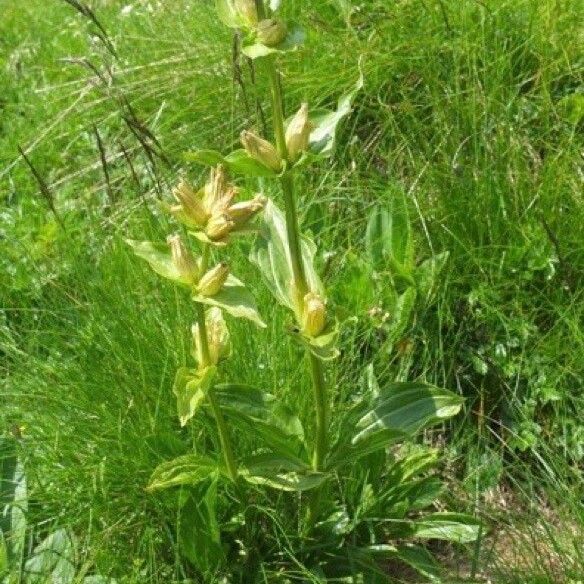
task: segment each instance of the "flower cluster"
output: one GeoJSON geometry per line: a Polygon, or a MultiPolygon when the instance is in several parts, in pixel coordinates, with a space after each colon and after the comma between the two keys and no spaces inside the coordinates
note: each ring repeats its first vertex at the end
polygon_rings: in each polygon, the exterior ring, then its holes
{"type": "Polygon", "coordinates": [[[226,182],[225,170],[221,165],[212,170],[210,179],[200,190],[196,191],[183,179],[172,192],[177,204],[172,205],[166,204],[165,208],[179,221],[189,228],[194,230],[196,237],[205,242],[220,246],[226,244],[231,234],[246,231],[250,221],[263,207],[265,203],[264,195],[257,195],[252,199],[234,203],[234,199],[242,192],[236,187],[226,182]]]}

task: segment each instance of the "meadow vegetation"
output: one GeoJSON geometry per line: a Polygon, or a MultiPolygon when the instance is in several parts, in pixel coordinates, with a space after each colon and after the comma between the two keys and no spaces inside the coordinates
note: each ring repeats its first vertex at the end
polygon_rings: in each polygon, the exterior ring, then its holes
{"type": "MultiPolygon", "coordinates": [[[[465,397],[460,415],[424,431],[409,448],[438,448],[440,464],[433,474],[448,486],[430,500],[433,510],[470,514],[482,523],[476,542],[428,544],[440,563],[442,582],[573,583],[584,581],[584,434],[583,169],[584,89],[584,3],[579,0],[362,0],[283,0],[282,14],[307,28],[306,43],[282,62],[286,113],[291,116],[302,102],[329,108],[354,87],[360,70],[364,81],[336,135],[335,157],[308,167],[297,179],[299,223],[318,245],[317,266],[340,322],[339,357],[326,371],[335,414],[340,416],[357,397],[375,390],[372,370],[381,385],[396,381],[423,381],[465,397]],[[382,207],[409,217],[417,268],[434,257],[444,264],[423,295],[406,310],[396,300],[404,284],[378,265],[371,217],[382,207]]],[[[306,506],[306,495],[229,485],[194,493],[207,503],[191,507],[185,491],[146,492],[156,466],[196,447],[211,453],[219,448],[213,417],[205,412],[181,428],[172,391],[175,372],[191,360],[190,324],[197,314],[188,294],[157,277],[135,256],[125,239],[163,241],[178,225],[161,207],[182,175],[195,185],[205,183],[208,170],[184,158],[185,153],[207,148],[226,153],[238,147],[242,129],[270,130],[269,80],[235,49],[233,33],[219,21],[212,3],[193,0],[167,2],[94,0],[88,18],[71,1],[0,0],[0,433],[4,454],[14,445],[27,478],[27,544],[30,548],[51,534],[74,534],[75,578],[129,583],[324,581],[311,564],[319,548],[303,549],[304,527],[294,523],[306,506]],[[229,558],[229,576],[212,555],[217,548],[229,558]],[[188,526],[205,525],[194,540],[188,526]],[[216,507],[218,523],[203,514],[216,507]]],[[[229,319],[233,355],[221,365],[225,376],[267,390],[298,414],[310,436],[314,422],[310,376],[304,373],[302,349],[283,334],[289,320],[285,310],[277,306],[249,258],[253,237],[229,245],[230,267],[252,291],[266,329],[229,319]]],[[[410,573],[400,561],[386,561],[379,581],[427,582],[433,576],[410,573]]],[[[367,480],[358,472],[339,491],[347,502],[381,494],[355,490],[367,480]]],[[[236,450],[249,455],[256,445],[248,430],[232,427],[236,450]]],[[[363,472],[381,473],[384,461],[374,457],[363,472]]],[[[283,206],[278,189],[264,181],[265,193],[283,206]]],[[[246,178],[244,185],[257,190],[257,181],[246,178]]]]}

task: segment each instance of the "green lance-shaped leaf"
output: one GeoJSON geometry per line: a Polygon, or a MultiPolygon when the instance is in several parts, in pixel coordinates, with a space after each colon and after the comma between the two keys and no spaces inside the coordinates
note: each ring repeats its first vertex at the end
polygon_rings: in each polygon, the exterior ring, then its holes
{"type": "Polygon", "coordinates": [[[65,529],[59,529],[48,536],[34,549],[24,565],[23,571],[25,576],[25,581],[29,584],[45,584],[49,582],[58,582],[64,584],[74,584],[76,572],[75,562],[76,556],[76,543],[72,534],[65,529]]]}
{"type": "Polygon", "coordinates": [[[299,419],[289,407],[282,403],[282,400],[273,395],[251,386],[236,384],[220,384],[215,387],[215,394],[224,413],[231,418],[234,424],[244,425],[246,432],[257,435],[262,441],[264,446],[274,451],[285,455],[302,463],[308,460],[303,427],[299,419]]]}
{"type": "Polygon", "coordinates": [[[465,514],[440,512],[427,515],[413,523],[413,536],[422,539],[436,539],[456,542],[457,543],[469,543],[475,541],[479,536],[481,526],[481,522],[472,516],[465,514]]]}
{"type": "Polygon", "coordinates": [[[356,425],[357,433],[352,441],[354,445],[376,432],[386,428],[397,430],[413,435],[425,427],[456,415],[464,402],[463,398],[447,390],[423,383],[394,383],[389,385],[382,391],[382,395],[374,402],[372,409],[359,420],[356,425]]]}
{"type": "Polygon", "coordinates": [[[336,139],[336,134],[339,123],[351,113],[353,100],[364,84],[363,74],[360,66],[360,72],[359,77],[354,87],[348,92],[339,98],[336,110],[316,109],[310,112],[309,118],[313,128],[311,133],[309,142],[310,154],[320,157],[324,157],[329,156],[333,153],[336,139]]]}
{"type": "Polygon", "coordinates": [[[251,59],[266,57],[270,55],[284,53],[296,50],[305,42],[306,36],[304,28],[297,23],[288,22],[286,34],[282,41],[275,44],[267,44],[263,42],[260,37],[251,37],[249,41],[242,46],[242,53],[251,59]]]}
{"type": "Polygon", "coordinates": [[[278,454],[267,453],[248,458],[243,463],[240,472],[244,479],[252,484],[265,485],[282,491],[306,491],[320,486],[327,478],[326,474],[313,471],[309,465],[301,463],[297,460],[278,454]]]}
{"type": "Polygon", "coordinates": [[[260,327],[266,327],[266,325],[260,317],[255,300],[252,294],[239,279],[230,274],[219,292],[212,296],[203,296],[195,292],[193,296],[194,301],[212,306],[219,307],[232,316],[238,318],[243,318],[251,321],[260,327]]]}
{"type": "Polygon", "coordinates": [[[382,449],[385,449],[392,445],[408,440],[410,437],[408,433],[395,429],[389,428],[385,428],[372,433],[355,443],[344,441],[337,443],[329,455],[327,462],[327,468],[338,468],[348,465],[354,465],[358,460],[382,449]]]}
{"type": "Polygon", "coordinates": [[[205,399],[208,390],[211,386],[216,374],[217,370],[215,366],[211,366],[201,370],[186,368],[185,367],[179,368],[176,374],[173,390],[177,400],[177,410],[181,426],[185,426],[188,422],[194,416],[205,399]]]}
{"type": "Polygon", "coordinates": [[[410,285],[413,285],[412,272],[414,268],[414,245],[406,199],[404,192],[400,189],[392,189],[389,195],[390,201],[387,205],[374,207],[369,217],[366,234],[366,247],[374,269],[378,272],[391,271],[396,278],[400,278],[410,285]]]}
{"type": "Polygon", "coordinates": [[[206,456],[194,454],[188,454],[163,463],[156,468],[151,477],[146,490],[153,491],[166,489],[178,486],[195,485],[209,478],[217,477],[220,473],[220,468],[215,460],[206,456]]]}
{"type": "Polygon", "coordinates": [[[214,166],[221,164],[234,174],[240,175],[252,178],[268,177],[275,177],[279,174],[249,155],[247,151],[243,149],[238,149],[225,156],[217,151],[204,149],[184,153],[185,160],[208,166],[214,166]]]}
{"type": "MultiPolygon", "coordinates": [[[[278,302],[296,312],[296,303],[295,292],[292,285],[293,279],[293,273],[292,262],[289,249],[285,218],[282,212],[270,199],[265,206],[259,226],[260,231],[250,255],[250,259],[259,269],[268,287],[278,302]]],[[[325,297],[324,287],[315,269],[314,260],[317,251],[315,243],[304,235],[301,240],[301,248],[308,286],[310,290],[325,297]]]]}

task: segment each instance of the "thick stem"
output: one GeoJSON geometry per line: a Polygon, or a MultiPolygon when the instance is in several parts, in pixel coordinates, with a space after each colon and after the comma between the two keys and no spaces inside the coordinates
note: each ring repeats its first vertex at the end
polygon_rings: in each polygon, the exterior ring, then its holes
{"type": "MultiPolygon", "coordinates": [[[[299,301],[303,299],[305,294],[309,291],[301,248],[301,244],[297,213],[293,179],[290,171],[286,171],[280,179],[284,197],[288,242],[293,271],[294,283],[299,296],[299,301]]],[[[318,471],[322,470],[327,450],[327,412],[328,408],[323,363],[307,349],[308,358],[310,362],[314,396],[316,421],[315,426],[315,438],[313,454],[313,470],[318,471]]],[[[268,69],[271,91],[274,133],[278,150],[283,160],[288,161],[288,154],[285,137],[283,103],[280,76],[273,58],[268,60],[268,69]]],[[[320,489],[314,489],[309,505],[308,526],[311,527],[317,519],[320,505],[320,489]]]]}
{"type": "MultiPolygon", "coordinates": [[[[222,451],[227,471],[231,480],[236,483],[238,476],[238,471],[228,430],[220,405],[214,393],[214,388],[212,385],[207,392],[207,398],[211,407],[212,412],[215,419],[222,451]]],[[[208,367],[211,363],[207,330],[206,326],[205,309],[203,303],[197,303],[197,319],[202,363],[198,364],[202,367],[208,367]]],[[[201,268],[201,274],[207,270],[208,264],[209,250],[206,244],[203,249],[201,268]]]]}
{"type": "Polygon", "coordinates": [[[326,392],[326,388],[322,363],[318,358],[309,352],[314,397],[316,412],[316,436],[313,454],[313,468],[318,471],[323,467],[327,449],[327,440],[328,406],[326,392]]]}

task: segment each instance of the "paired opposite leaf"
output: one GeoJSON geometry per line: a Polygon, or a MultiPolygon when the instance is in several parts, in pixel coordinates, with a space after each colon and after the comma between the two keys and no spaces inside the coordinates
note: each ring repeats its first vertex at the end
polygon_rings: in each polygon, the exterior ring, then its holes
{"type": "MultiPolygon", "coordinates": [[[[292,262],[289,250],[288,239],[284,214],[270,199],[265,206],[260,225],[260,231],[250,255],[250,261],[258,267],[268,287],[278,302],[296,312],[296,300],[292,286],[293,278],[292,262]]],[[[314,260],[316,253],[316,245],[308,238],[303,236],[301,240],[301,249],[307,281],[311,290],[324,296],[324,288],[314,266],[314,260]]]]}
{"type": "Polygon", "coordinates": [[[253,322],[260,327],[265,327],[266,325],[260,317],[255,300],[251,292],[246,288],[242,282],[233,275],[229,275],[227,280],[219,292],[212,296],[204,296],[194,293],[193,298],[196,302],[219,307],[232,316],[238,318],[244,318],[253,322]]]}
{"type": "Polygon", "coordinates": [[[201,405],[205,401],[206,394],[212,383],[217,371],[216,367],[212,366],[201,370],[187,368],[183,367],[178,369],[176,374],[173,388],[173,392],[177,399],[177,408],[181,426],[185,426],[188,422],[194,416],[201,405]]]}

